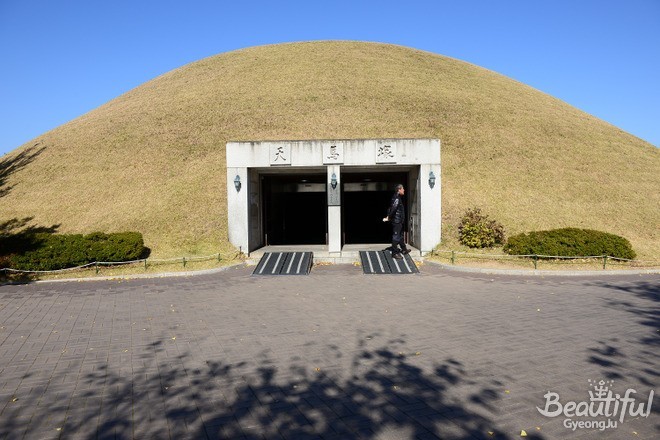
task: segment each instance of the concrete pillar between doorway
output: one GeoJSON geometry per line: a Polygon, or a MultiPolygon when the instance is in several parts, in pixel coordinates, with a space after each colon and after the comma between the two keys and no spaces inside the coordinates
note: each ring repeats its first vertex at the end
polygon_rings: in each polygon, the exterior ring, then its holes
{"type": "Polygon", "coordinates": [[[339,165],[329,165],[327,168],[327,180],[328,202],[328,251],[333,257],[333,253],[339,256],[341,249],[341,202],[340,198],[341,190],[341,177],[339,165]],[[331,181],[333,173],[336,175],[337,183],[335,190],[331,187],[331,181]]]}

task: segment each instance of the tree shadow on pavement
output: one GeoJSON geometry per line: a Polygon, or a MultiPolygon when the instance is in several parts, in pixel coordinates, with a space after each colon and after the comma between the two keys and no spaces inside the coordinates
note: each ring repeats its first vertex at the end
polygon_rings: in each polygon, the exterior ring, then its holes
{"type": "MultiPolygon", "coordinates": [[[[598,283],[599,286],[625,293],[627,297],[607,298],[606,303],[610,307],[630,313],[632,318],[641,326],[633,340],[622,337],[618,337],[599,341],[599,345],[588,349],[588,362],[600,366],[604,378],[612,380],[624,380],[641,392],[644,388],[650,391],[656,389],[660,383],[660,373],[657,368],[660,363],[660,282],[638,281],[637,282],[603,283],[598,283]]],[[[660,412],[660,402],[654,398],[652,412],[660,412]]],[[[660,424],[655,428],[660,431],[660,424]]]]}
{"type": "MultiPolygon", "coordinates": [[[[277,361],[266,353],[248,361],[226,363],[220,360],[195,361],[189,353],[162,358],[177,348],[173,341],[155,342],[142,353],[127,354],[113,366],[102,365],[80,378],[73,396],[59,400],[45,412],[32,415],[32,426],[60,420],[62,438],[173,438],[318,439],[388,438],[497,439],[514,438],[499,430],[492,414],[497,414],[500,384],[495,378],[477,382],[469,378],[462,363],[450,358],[434,364],[433,369],[416,365],[417,354],[405,353],[404,343],[399,339],[372,349],[361,343],[348,361],[351,367],[335,367],[323,370],[305,365],[302,359],[294,357],[289,362],[277,361]]],[[[14,418],[2,414],[6,423],[0,430],[0,436],[19,429],[14,418]]],[[[343,358],[337,347],[328,347],[337,360],[343,358]]],[[[543,439],[539,434],[530,433],[528,439],[543,439]]],[[[62,383],[62,378],[54,377],[49,382],[62,383]]],[[[28,395],[24,406],[33,405],[28,395]]]]}
{"type": "MultiPolygon", "coordinates": [[[[631,298],[606,299],[608,306],[630,313],[642,327],[637,340],[633,341],[642,356],[654,370],[660,362],[660,283],[645,281],[615,284],[604,283],[600,286],[624,292],[631,298]]],[[[593,348],[592,362],[605,367],[617,367],[619,359],[623,357],[623,344],[616,338],[609,342],[601,341],[601,347],[593,348]]],[[[658,373],[654,372],[654,376],[658,378],[658,373]]]]}
{"type": "Polygon", "coordinates": [[[621,308],[635,315],[639,324],[650,328],[650,332],[639,339],[639,343],[651,347],[660,348],[660,282],[653,282],[645,281],[643,282],[631,283],[623,285],[609,284],[604,286],[631,294],[638,300],[634,303],[630,301],[616,300],[610,300],[608,305],[621,308]]]}

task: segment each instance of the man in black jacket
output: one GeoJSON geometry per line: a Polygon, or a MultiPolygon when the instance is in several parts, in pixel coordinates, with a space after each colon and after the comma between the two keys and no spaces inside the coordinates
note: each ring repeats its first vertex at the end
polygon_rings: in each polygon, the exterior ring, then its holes
{"type": "Polygon", "coordinates": [[[400,184],[396,186],[396,190],[392,198],[387,212],[387,216],[383,219],[384,222],[391,221],[392,227],[392,254],[393,258],[399,259],[403,258],[402,254],[408,254],[410,251],[406,247],[403,236],[403,225],[405,221],[405,209],[402,197],[405,192],[404,185],[400,184]],[[400,249],[396,248],[400,245],[400,249]]]}

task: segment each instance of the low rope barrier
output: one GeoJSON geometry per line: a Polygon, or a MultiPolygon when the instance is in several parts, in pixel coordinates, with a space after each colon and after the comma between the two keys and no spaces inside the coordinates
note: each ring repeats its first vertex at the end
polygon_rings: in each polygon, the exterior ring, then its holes
{"type": "MultiPolygon", "coordinates": [[[[98,274],[100,266],[116,266],[136,264],[144,264],[145,271],[149,264],[158,264],[182,262],[185,269],[187,263],[192,262],[206,261],[217,258],[218,262],[228,255],[220,253],[210,255],[198,257],[182,257],[167,259],[143,259],[120,262],[93,262],[74,267],[54,270],[23,270],[8,268],[0,268],[0,272],[8,273],[27,274],[53,274],[69,272],[95,267],[98,274]]],[[[235,254],[229,254],[229,260],[237,258],[241,253],[240,251],[235,254]]]]}
{"type": "MultiPolygon", "coordinates": [[[[537,269],[539,259],[546,260],[580,260],[599,259],[603,260],[603,269],[606,269],[608,262],[616,262],[633,263],[634,266],[642,265],[653,266],[660,266],[660,261],[656,260],[635,260],[603,255],[597,256],[555,256],[536,254],[519,255],[499,254],[475,253],[460,251],[438,250],[433,250],[430,255],[448,254],[452,264],[456,264],[456,260],[458,256],[470,258],[493,259],[506,259],[511,260],[525,258],[532,259],[535,269],[537,269]]],[[[0,268],[0,272],[6,273],[29,274],[52,274],[70,272],[95,267],[98,275],[100,266],[117,266],[135,264],[143,264],[146,271],[149,264],[155,264],[174,263],[181,262],[184,268],[191,262],[206,261],[217,258],[220,262],[223,258],[223,253],[217,253],[212,255],[197,257],[182,257],[167,259],[143,259],[121,262],[94,262],[79,266],[62,269],[46,271],[33,271],[8,268],[0,268]]],[[[240,249],[235,255],[229,257],[229,259],[236,259],[241,253],[240,249]]],[[[563,263],[563,261],[558,262],[554,263],[563,263]]]]}
{"type": "Polygon", "coordinates": [[[80,266],[50,271],[31,271],[21,270],[9,268],[4,268],[0,269],[1,270],[6,272],[19,273],[31,273],[40,274],[49,273],[62,272],[73,271],[82,269],[93,266],[96,263],[91,263],[80,266]]]}
{"type": "Polygon", "coordinates": [[[452,264],[456,264],[457,257],[461,256],[465,258],[490,259],[494,260],[501,259],[507,259],[509,260],[526,258],[531,259],[534,264],[534,268],[537,269],[539,260],[550,263],[553,260],[560,260],[553,263],[562,264],[572,264],[572,260],[586,260],[595,259],[602,260],[603,269],[606,270],[608,262],[615,262],[632,263],[632,266],[652,266],[650,267],[660,266],[660,260],[638,260],[628,259],[603,255],[581,256],[563,256],[535,254],[518,255],[502,254],[474,253],[461,251],[445,250],[439,250],[437,251],[432,251],[430,255],[448,254],[452,264]]]}

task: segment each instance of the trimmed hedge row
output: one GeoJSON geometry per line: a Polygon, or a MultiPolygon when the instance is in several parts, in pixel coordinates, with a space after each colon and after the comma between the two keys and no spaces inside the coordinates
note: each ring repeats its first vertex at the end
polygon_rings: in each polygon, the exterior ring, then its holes
{"type": "Polygon", "coordinates": [[[120,262],[136,260],[142,258],[148,250],[144,245],[142,234],[137,232],[107,233],[95,232],[87,235],[75,234],[70,235],[60,234],[37,233],[31,236],[29,246],[21,252],[9,256],[10,267],[17,270],[39,271],[56,270],[74,267],[98,261],[105,262],[120,262]]]}
{"type": "Polygon", "coordinates": [[[503,249],[506,253],[514,255],[539,255],[572,257],[583,256],[598,256],[605,255],[613,257],[628,259],[634,259],[636,255],[629,241],[621,236],[594,230],[574,228],[563,228],[553,230],[524,233],[509,237],[503,249]]]}

